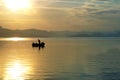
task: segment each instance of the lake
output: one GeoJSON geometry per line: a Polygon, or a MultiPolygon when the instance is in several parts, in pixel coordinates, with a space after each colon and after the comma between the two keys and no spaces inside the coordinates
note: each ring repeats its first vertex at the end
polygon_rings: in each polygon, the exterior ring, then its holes
{"type": "Polygon", "coordinates": [[[0,38],[0,80],[120,80],[120,38],[39,38],[47,44],[44,48],[33,48],[31,44],[36,41],[37,41],[37,38],[0,38]]]}

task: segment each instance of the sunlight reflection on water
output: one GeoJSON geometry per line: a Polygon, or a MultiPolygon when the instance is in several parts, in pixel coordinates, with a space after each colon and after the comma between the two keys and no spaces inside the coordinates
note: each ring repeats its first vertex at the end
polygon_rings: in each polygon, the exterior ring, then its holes
{"type": "Polygon", "coordinates": [[[43,49],[38,50],[37,48],[33,48],[31,44],[32,42],[37,41],[37,38],[12,38],[12,41],[9,37],[9,39],[5,38],[0,38],[0,80],[114,80],[120,80],[120,67],[119,69],[120,63],[120,58],[119,60],[120,52],[120,39],[112,39],[104,38],[106,39],[90,38],[82,38],[78,39],[64,38],[40,38],[40,40],[45,42],[47,44],[45,48],[43,49]]]}
{"type": "Polygon", "coordinates": [[[24,65],[21,61],[17,60],[14,61],[10,62],[9,62],[5,68],[5,73],[4,80],[24,80],[25,76],[25,74],[29,73],[30,69],[31,70],[29,66],[24,65]]]}
{"type": "Polygon", "coordinates": [[[9,41],[20,41],[27,40],[27,38],[14,37],[10,37],[12,38],[4,38],[4,40],[9,41]]]}

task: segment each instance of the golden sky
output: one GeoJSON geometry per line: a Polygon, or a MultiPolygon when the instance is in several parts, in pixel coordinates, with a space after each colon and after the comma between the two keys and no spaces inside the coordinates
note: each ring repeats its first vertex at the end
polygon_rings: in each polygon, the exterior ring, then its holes
{"type": "Polygon", "coordinates": [[[120,26],[120,9],[119,11],[120,5],[120,0],[0,0],[0,25],[7,28],[12,29],[28,29],[32,28],[46,30],[50,31],[51,30],[61,30],[80,31],[96,31],[100,30],[101,31],[118,30],[120,29],[119,24],[120,26]]]}

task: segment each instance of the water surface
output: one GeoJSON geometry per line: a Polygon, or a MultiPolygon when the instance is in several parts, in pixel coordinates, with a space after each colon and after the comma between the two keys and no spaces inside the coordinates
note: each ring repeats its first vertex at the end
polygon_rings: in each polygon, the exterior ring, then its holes
{"type": "Polygon", "coordinates": [[[44,48],[33,48],[30,43],[37,41],[37,39],[35,38],[22,38],[18,39],[4,38],[0,38],[0,80],[119,80],[120,78],[120,57],[120,38],[42,38],[40,39],[46,43],[46,47],[44,48]]]}

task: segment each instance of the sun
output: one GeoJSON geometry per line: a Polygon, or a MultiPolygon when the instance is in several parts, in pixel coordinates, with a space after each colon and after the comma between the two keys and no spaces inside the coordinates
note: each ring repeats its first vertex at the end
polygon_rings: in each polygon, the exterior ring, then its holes
{"type": "Polygon", "coordinates": [[[13,11],[16,11],[28,8],[30,7],[30,3],[29,0],[4,0],[5,6],[9,9],[13,11]]]}

